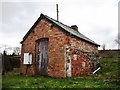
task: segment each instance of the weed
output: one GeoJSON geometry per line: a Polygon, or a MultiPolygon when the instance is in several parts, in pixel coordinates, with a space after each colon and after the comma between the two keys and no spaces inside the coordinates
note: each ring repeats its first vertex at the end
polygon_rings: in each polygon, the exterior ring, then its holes
{"type": "MultiPolygon", "coordinates": [[[[120,66],[118,66],[119,60],[120,59],[114,58],[103,58],[105,59],[100,59],[100,62],[102,67],[97,73],[89,75],[87,75],[79,77],[75,77],[67,79],[62,79],[58,78],[54,79],[50,77],[37,76],[33,77],[27,76],[22,76],[15,72],[14,71],[7,74],[3,76],[2,80],[3,82],[2,81],[3,88],[37,88],[35,89],[42,88],[46,88],[44,89],[53,88],[53,89],[60,88],[110,88],[119,89],[120,87],[119,85],[120,83],[118,75],[119,77],[119,70],[120,66]]],[[[19,72],[19,69],[18,70],[19,72]]]]}

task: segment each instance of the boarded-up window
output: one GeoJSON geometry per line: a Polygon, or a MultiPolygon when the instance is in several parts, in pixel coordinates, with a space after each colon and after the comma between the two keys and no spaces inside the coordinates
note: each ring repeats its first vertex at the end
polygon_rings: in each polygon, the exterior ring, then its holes
{"type": "Polygon", "coordinates": [[[24,60],[23,64],[32,64],[32,54],[30,53],[24,53],[24,60]]]}

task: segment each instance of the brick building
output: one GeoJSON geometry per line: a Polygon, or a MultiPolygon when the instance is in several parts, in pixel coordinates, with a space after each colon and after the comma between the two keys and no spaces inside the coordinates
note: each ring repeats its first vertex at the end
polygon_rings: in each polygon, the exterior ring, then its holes
{"type": "Polygon", "coordinates": [[[99,66],[99,63],[97,59],[98,47],[99,45],[82,34],[78,31],[78,27],[75,25],[74,25],[70,27],[45,15],[41,14],[40,16],[34,24],[23,38],[23,41],[21,42],[22,46],[21,55],[21,72],[22,74],[35,75],[42,75],[54,77],[64,77],[62,78],[70,77],[81,76],[79,75],[89,74],[96,70],[99,66]]]}

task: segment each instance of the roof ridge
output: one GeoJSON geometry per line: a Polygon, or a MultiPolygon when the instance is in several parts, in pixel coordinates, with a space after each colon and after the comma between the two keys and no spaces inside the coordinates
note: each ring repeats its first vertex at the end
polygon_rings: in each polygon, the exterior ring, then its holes
{"type": "Polygon", "coordinates": [[[45,16],[53,20],[66,26],[72,29],[71,27],[59,21],[52,18],[48,16],[43,14],[45,16]]]}
{"type": "MultiPolygon", "coordinates": [[[[81,37],[84,37],[82,39],[86,40],[95,44],[98,44],[96,43],[92,40],[85,36],[81,33],[79,31],[75,31],[74,29],[67,25],[62,23],[62,22],[56,20],[46,15],[43,15],[47,18],[53,20],[56,22],[61,24],[65,26],[71,30],[69,31],[75,32],[73,33],[78,33],[81,37]],[[83,36],[81,36],[81,35],[82,35],[83,36]]],[[[78,36],[78,35],[77,34],[77,36],[78,36]]]]}
{"type": "Polygon", "coordinates": [[[40,16],[34,24],[29,30],[25,36],[23,37],[23,41],[21,43],[23,42],[34,29],[41,19],[46,18],[47,19],[58,26],[61,27],[61,28],[69,33],[70,33],[75,36],[82,39],[95,45],[99,46],[101,45],[99,45],[92,40],[85,36],[81,33],[78,31],[76,31],[69,26],[65,24],[63,24],[63,23],[52,18],[48,16],[41,13],[41,15],[40,16]]]}

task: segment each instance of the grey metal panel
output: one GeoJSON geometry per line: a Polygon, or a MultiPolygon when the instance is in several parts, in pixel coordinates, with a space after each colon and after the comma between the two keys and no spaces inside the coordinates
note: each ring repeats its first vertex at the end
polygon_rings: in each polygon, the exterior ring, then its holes
{"type": "Polygon", "coordinates": [[[74,35],[87,41],[99,46],[99,45],[90,39],[85,36],[79,32],[75,31],[75,30],[68,26],[63,24],[63,23],[57,21],[51,18],[46,15],[44,15],[45,17],[53,22],[68,32],[74,35]]]}
{"type": "Polygon", "coordinates": [[[34,29],[38,23],[42,18],[46,18],[57,25],[62,28],[66,31],[70,33],[75,36],[77,36],[77,37],[87,41],[95,45],[100,46],[100,45],[96,43],[82,34],[81,33],[76,31],[70,27],[60,22],[58,22],[58,21],[51,18],[46,15],[42,14],[40,16],[31,28],[23,38],[23,41],[19,42],[21,43],[25,42],[24,41],[33,30],[34,32],[34,29]]]}

